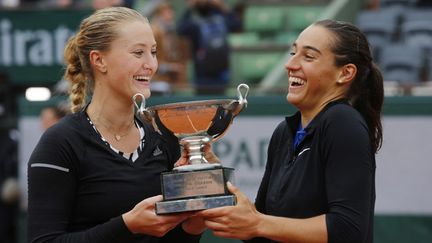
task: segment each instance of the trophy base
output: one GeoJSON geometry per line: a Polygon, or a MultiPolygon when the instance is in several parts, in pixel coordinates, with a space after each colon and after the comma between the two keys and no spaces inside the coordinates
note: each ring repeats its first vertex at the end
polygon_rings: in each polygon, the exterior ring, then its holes
{"type": "Polygon", "coordinates": [[[221,196],[216,196],[201,198],[195,198],[178,200],[157,202],[155,209],[158,215],[184,212],[201,210],[219,207],[226,206],[234,206],[236,203],[236,199],[234,195],[225,195],[221,196]]]}
{"type": "Polygon", "coordinates": [[[227,181],[233,182],[234,178],[234,168],[224,167],[219,164],[209,164],[215,167],[212,168],[206,168],[207,163],[202,166],[198,166],[199,170],[186,170],[176,170],[162,173],[161,178],[162,192],[164,200],[160,202],[156,203],[156,214],[166,214],[200,210],[224,206],[233,206],[236,202],[235,196],[230,193],[226,186],[227,181]]]}

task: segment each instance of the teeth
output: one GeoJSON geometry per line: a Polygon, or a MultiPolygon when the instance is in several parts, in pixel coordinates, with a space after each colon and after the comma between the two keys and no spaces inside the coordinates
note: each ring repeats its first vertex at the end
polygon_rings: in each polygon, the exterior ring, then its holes
{"type": "Polygon", "coordinates": [[[149,77],[140,75],[138,76],[134,76],[134,79],[141,81],[148,81],[151,79],[149,77]]]}
{"type": "Polygon", "coordinates": [[[302,79],[295,77],[289,77],[289,81],[292,85],[293,83],[296,84],[301,85],[305,84],[306,81],[302,79]]]}

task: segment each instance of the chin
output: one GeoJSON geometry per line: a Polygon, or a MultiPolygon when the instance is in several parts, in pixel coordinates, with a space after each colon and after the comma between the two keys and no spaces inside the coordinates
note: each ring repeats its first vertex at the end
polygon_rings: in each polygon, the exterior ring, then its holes
{"type": "Polygon", "coordinates": [[[151,93],[150,89],[147,89],[141,92],[144,96],[146,100],[147,99],[150,98],[151,94],[151,93]]]}
{"type": "Polygon", "coordinates": [[[286,100],[290,103],[291,103],[296,100],[294,99],[296,98],[292,97],[293,95],[289,93],[288,93],[286,97],[286,100]]]}
{"type": "Polygon", "coordinates": [[[288,102],[289,103],[297,107],[297,105],[299,102],[298,98],[297,100],[296,98],[293,94],[289,95],[291,94],[287,94],[286,98],[288,102]]]}
{"type": "Polygon", "coordinates": [[[143,95],[145,100],[149,99],[151,95],[151,93],[149,89],[143,89],[145,90],[141,89],[142,90],[138,89],[135,89],[135,92],[134,90],[131,97],[133,97],[138,94],[139,94],[143,95]]]}

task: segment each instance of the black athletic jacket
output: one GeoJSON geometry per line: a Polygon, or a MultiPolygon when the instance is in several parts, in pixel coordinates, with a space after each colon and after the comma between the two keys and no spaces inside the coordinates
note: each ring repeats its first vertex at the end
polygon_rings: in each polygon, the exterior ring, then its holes
{"type": "MultiPolygon", "coordinates": [[[[256,206],[259,211],[266,214],[294,218],[307,218],[325,214],[328,233],[328,242],[342,242],[346,243],[367,242],[373,242],[373,221],[375,198],[375,159],[368,133],[367,125],[361,115],[344,100],[340,100],[328,104],[310,123],[305,129],[307,134],[296,150],[292,152],[292,145],[300,120],[299,112],[280,123],[274,132],[268,148],[268,159],[265,172],[256,199],[256,206]]],[[[271,242],[270,240],[261,238],[248,241],[258,243],[271,242]]]]}
{"type": "Polygon", "coordinates": [[[145,235],[132,234],[127,228],[122,219],[121,215],[130,210],[140,201],[149,197],[161,194],[160,173],[171,169],[175,161],[179,158],[180,152],[178,142],[175,137],[163,137],[153,130],[150,124],[142,123],[145,131],[145,146],[138,159],[133,163],[116,153],[102,141],[100,137],[89,123],[85,113],[82,111],[66,117],[45,132],[31,156],[28,166],[29,201],[28,208],[28,242],[108,243],[155,242],[199,242],[199,236],[193,236],[186,234],[179,226],[160,239],[145,235]]]}

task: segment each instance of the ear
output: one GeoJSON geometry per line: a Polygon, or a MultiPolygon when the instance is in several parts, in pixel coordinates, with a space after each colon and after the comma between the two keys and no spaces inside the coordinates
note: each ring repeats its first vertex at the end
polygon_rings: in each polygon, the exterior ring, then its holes
{"type": "Polygon", "coordinates": [[[93,50],[89,52],[89,57],[91,65],[97,69],[95,70],[101,71],[99,72],[106,73],[107,71],[107,70],[103,54],[99,51],[97,50],[93,50]]]}
{"type": "Polygon", "coordinates": [[[343,84],[351,82],[355,77],[357,72],[357,67],[353,64],[349,63],[351,64],[347,64],[342,67],[340,75],[337,81],[338,84],[343,84]]]}

